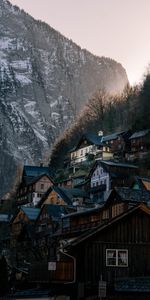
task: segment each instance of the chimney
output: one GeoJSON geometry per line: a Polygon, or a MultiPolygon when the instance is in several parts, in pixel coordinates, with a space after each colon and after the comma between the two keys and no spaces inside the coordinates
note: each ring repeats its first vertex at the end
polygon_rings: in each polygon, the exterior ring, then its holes
{"type": "Polygon", "coordinates": [[[102,137],[103,135],[103,131],[99,131],[98,133],[99,134],[97,135],[102,137]]]}

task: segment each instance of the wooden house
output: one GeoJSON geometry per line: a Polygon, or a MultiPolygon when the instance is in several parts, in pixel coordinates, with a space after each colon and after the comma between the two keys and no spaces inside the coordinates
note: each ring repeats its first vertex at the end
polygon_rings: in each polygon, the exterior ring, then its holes
{"type": "Polygon", "coordinates": [[[125,163],[116,162],[108,161],[96,161],[95,164],[91,170],[89,174],[90,179],[91,183],[90,182],[91,187],[91,191],[92,193],[92,188],[98,187],[102,187],[103,186],[105,191],[107,191],[116,186],[130,186],[132,182],[134,177],[138,172],[138,168],[137,166],[125,163]]]}
{"type": "Polygon", "coordinates": [[[37,218],[35,224],[37,233],[38,232],[46,232],[46,231],[50,234],[54,233],[60,226],[62,216],[67,214],[68,213],[67,206],[65,205],[46,204],[45,204],[41,209],[41,210],[37,218]]]}
{"type": "Polygon", "coordinates": [[[136,176],[131,187],[135,190],[146,190],[150,191],[150,178],[148,177],[142,177],[136,176]]]}
{"type": "Polygon", "coordinates": [[[150,129],[146,129],[148,130],[143,130],[136,132],[130,136],[129,141],[130,139],[131,145],[131,151],[128,152],[126,156],[128,160],[131,160],[137,158],[142,158],[147,154],[150,149],[150,129]]]}
{"type": "Polygon", "coordinates": [[[69,178],[61,179],[56,180],[56,185],[57,183],[58,187],[67,188],[72,188],[73,186],[73,182],[72,177],[67,177],[69,178]]]}
{"type": "Polygon", "coordinates": [[[50,175],[49,169],[50,168],[46,167],[45,167],[25,166],[23,171],[22,180],[19,186],[17,193],[17,204],[19,205],[36,206],[42,197],[48,189],[48,188],[54,184],[52,177],[50,175]]]}
{"type": "Polygon", "coordinates": [[[87,198],[89,197],[87,193],[84,191],[80,189],[74,188],[71,189],[67,188],[63,188],[56,186],[51,186],[47,192],[45,194],[39,203],[39,207],[43,206],[44,204],[48,204],[67,205],[75,206],[82,205],[87,198]]]}
{"type": "Polygon", "coordinates": [[[114,157],[122,158],[125,157],[125,153],[129,151],[130,149],[130,139],[129,139],[131,135],[131,131],[129,130],[125,131],[123,131],[116,133],[115,133],[105,136],[103,136],[102,141],[106,143],[106,145],[111,145],[111,149],[114,154],[114,157]]]}
{"type": "Polygon", "coordinates": [[[35,222],[40,212],[40,209],[36,208],[26,207],[22,206],[16,214],[12,219],[10,224],[11,230],[11,240],[12,246],[15,246],[18,239],[25,225],[34,225],[35,222]]]}
{"type": "Polygon", "coordinates": [[[71,165],[77,164],[85,161],[89,159],[88,158],[90,159],[90,156],[96,156],[102,159],[111,159],[113,156],[110,146],[104,143],[104,141],[102,144],[102,135],[87,134],[82,136],[76,146],[70,151],[71,155],[71,165]]]}
{"type": "Polygon", "coordinates": [[[101,224],[75,238],[69,238],[68,241],[60,241],[60,253],[59,258],[55,263],[55,268],[49,270],[49,277],[51,281],[58,284],[62,283],[62,274],[64,274],[63,282],[65,282],[67,287],[67,282],[72,285],[72,289],[75,292],[70,295],[72,299],[100,299],[97,297],[109,297],[106,299],[113,299],[117,300],[124,299],[132,299],[134,298],[142,300],[147,298],[150,293],[150,285],[148,284],[150,277],[150,229],[150,210],[145,204],[140,204],[111,219],[107,223],[101,224]],[[72,261],[73,267],[70,267],[70,262],[72,261]]]}
{"type": "Polygon", "coordinates": [[[99,223],[100,224],[107,222],[111,219],[121,214],[130,208],[135,206],[141,203],[149,204],[150,200],[150,191],[139,191],[128,188],[116,188],[104,193],[103,198],[98,202],[96,202],[96,206],[91,208],[87,206],[84,210],[81,210],[62,216],[62,228],[61,232],[63,236],[72,236],[79,235],[83,232],[87,231],[90,228],[96,227],[99,223]]]}

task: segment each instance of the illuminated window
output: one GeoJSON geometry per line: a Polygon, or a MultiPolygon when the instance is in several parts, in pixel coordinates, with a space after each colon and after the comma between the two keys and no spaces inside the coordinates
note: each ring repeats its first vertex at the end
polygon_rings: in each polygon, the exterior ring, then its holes
{"type": "Polygon", "coordinates": [[[106,266],[115,267],[128,267],[128,250],[120,249],[106,249],[106,266]]]}

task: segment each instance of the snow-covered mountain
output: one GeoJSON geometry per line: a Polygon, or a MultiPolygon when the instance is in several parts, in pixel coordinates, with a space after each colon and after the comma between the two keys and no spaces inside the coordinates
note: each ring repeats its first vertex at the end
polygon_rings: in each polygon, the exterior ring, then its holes
{"type": "Polygon", "coordinates": [[[105,88],[109,91],[115,91],[122,90],[128,81],[125,70],[120,64],[108,58],[100,58],[93,55],[87,51],[82,49],[74,43],[46,24],[35,20],[30,16],[15,6],[11,5],[7,0],[0,0],[0,153],[1,157],[0,164],[0,196],[8,190],[15,177],[15,171],[17,163],[39,163],[41,159],[51,146],[53,142],[62,132],[67,127],[73,122],[75,116],[97,88],[105,88]]]}

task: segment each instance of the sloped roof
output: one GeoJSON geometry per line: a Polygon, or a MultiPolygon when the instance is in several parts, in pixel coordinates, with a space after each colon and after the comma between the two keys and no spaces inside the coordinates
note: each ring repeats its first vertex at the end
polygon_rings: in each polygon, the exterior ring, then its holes
{"type": "Polygon", "coordinates": [[[95,228],[91,229],[88,231],[82,234],[67,245],[68,247],[71,246],[75,246],[91,237],[103,230],[115,223],[119,221],[129,215],[130,215],[136,211],[140,210],[146,213],[150,216],[150,208],[143,204],[139,204],[141,205],[135,206],[119,215],[113,218],[106,224],[101,224],[99,225],[95,228]]]}
{"type": "Polygon", "coordinates": [[[95,134],[91,133],[87,133],[83,135],[82,135],[76,144],[70,151],[71,152],[75,151],[78,147],[79,145],[82,141],[82,140],[86,140],[92,145],[101,145],[102,143],[102,136],[99,136],[95,134]]]}
{"type": "Polygon", "coordinates": [[[117,167],[130,168],[138,169],[139,168],[135,165],[125,163],[115,162],[110,161],[106,161],[102,160],[104,161],[99,161],[99,163],[103,163],[102,164],[114,167],[117,167]]]}
{"type": "Polygon", "coordinates": [[[0,222],[9,222],[12,216],[11,216],[8,214],[1,214],[0,212],[0,222]]]}
{"type": "Polygon", "coordinates": [[[132,189],[141,190],[139,189],[143,190],[147,190],[146,186],[145,186],[144,182],[147,183],[145,182],[150,182],[150,178],[148,177],[143,177],[135,176],[135,180],[134,185],[137,184],[137,188],[132,187],[134,188],[132,189]]]}
{"type": "Polygon", "coordinates": [[[65,202],[66,203],[68,204],[66,205],[72,205],[72,201],[71,200],[66,194],[61,187],[59,187],[55,185],[54,185],[50,187],[49,188],[47,191],[41,199],[38,204],[38,207],[40,207],[48,197],[53,190],[59,195],[60,195],[60,196],[65,202]]]}
{"type": "Polygon", "coordinates": [[[139,203],[143,202],[148,203],[150,200],[150,191],[146,190],[137,190],[129,188],[123,187],[117,187],[115,188],[117,192],[124,202],[125,201],[134,202],[136,203],[141,202],[139,203]]]}
{"type": "Polygon", "coordinates": [[[23,171],[23,176],[32,177],[37,177],[43,174],[48,174],[46,175],[50,176],[52,175],[49,167],[37,166],[35,166],[25,165],[23,171]]]}
{"type": "Polygon", "coordinates": [[[134,139],[142,137],[146,135],[150,132],[150,129],[145,129],[147,130],[142,130],[134,133],[134,135],[133,133],[129,139],[134,139]]]}
{"type": "Polygon", "coordinates": [[[74,198],[79,197],[89,198],[88,194],[83,190],[82,189],[74,188],[69,189],[71,188],[66,189],[68,188],[61,188],[61,189],[70,199],[74,198]]]}
{"type": "Polygon", "coordinates": [[[95,207],[93,208],[86,208],[83,210],[82,210],[72,213],[62,216],[62,220],[63,219],[70,217],[74,217],[82,215],[88,215],[94,212],[99,212],[101,207],[95,207]]]}
{"type": "Polygon", "coordinates": [[[30,185],[35,183],[39,180],[44,176],[46,176],[50,179],[53,184],[54,184],[54,182],[52,178],[50,177],[51,176],[46,173],[44,173],[40,175],[35,177],[24,177],[24,179],[27,185],[30,185]]]}
{"type": "Polygon", "coordinates": [[[118,137],[124,133],[125,133],[125,131],[121,131],[121,132],[114,133],[106,136],[103,136],[102,141],[103,142],[114,140],[118,138],[118,137]]]}
{"type": "Polygon", "coordinates": [[[102,136],[97,135],[92,133],[88,133],[84,135],[87,140],[93,144],[97,145],[101,145],[102,143],[102,136]]]}
{"type": "Polygon", "coordinates": [[[139,293],[143,292],[146,293],[150,293],[150,277],[139,277],[135,278],[134,277],[130,278],[126,278],[118,279],[115,281],[115,291],[120,292],[134,292],[139,293]]]}
{"type": "Polygon", "coordinates": [[[35,298],[39,297],[37,298],[41,297],[40,298],[44,296],[45,296],[49,297],[47,296],[51,295],[51,291],[50,290],[36,289],[32,289],[28,290],[22,290],[18,291],[13,294],[13,297],[18,298],[22,297],[24,298],[35,297],[33,298],[37,297],[35,298]]]}
{"type": "Polygon", "coordinates": [[[49,204],[45,204],[44,207],[46,210],[49,216],[53,218],[54,219],[59,219],[64,215],[68,213],[67,208],[65,205],[59,205],[49,204]]]}
{"type": "Polygon", "coordinates": [[[21,209],[26,215],[29,219],[34,221],[35,220],[36,220],[40,212],[40,209],[36,208],[27,207],[21,206],[21,209]]]}
{"type": "Polygon", "coordinates": [[[72,205],[72,202],[73,198],[78,197],[82,197],[87,198],[88,196],[88,194],[84,191],[80,189],[76,188],[65,188],[59,187],[55,185],[54,185],[52,186],[51,186],[45,194],[40,201],[38,205],[39,206],[44,202],[52,191],[53,189],[67,204],[68,205],[72,205]]]}

